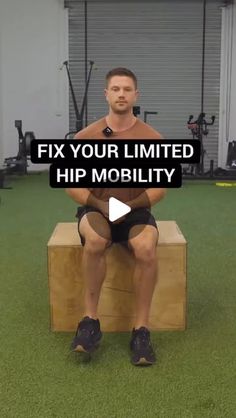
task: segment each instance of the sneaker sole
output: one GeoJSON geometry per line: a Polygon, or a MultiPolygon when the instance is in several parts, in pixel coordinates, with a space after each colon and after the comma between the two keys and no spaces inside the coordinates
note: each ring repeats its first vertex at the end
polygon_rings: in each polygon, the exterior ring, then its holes
{"type": "Polygon", "coordinates": [[[72,350],[75,352],[83,352],[88,353],[89,351],[85,349],[84,348],[82,345],[78,345],[75,349],[72,350]]]}
{"type": "Polygon", "coordinates": [[[133,362],[134,365],[151,365],[155,363],[156,362],[148,361],[146,358],[142,357],[136,362],[133,362]]]}
{"type": "Polygon", "coordinates": [[[99,344],[96,344],[92,349],[88,350],[87,350],[81,345],[76,346],[72,351],[75,352],[87,353],[89,354],[96,350],[97,348],[98,350],[99,344]]]}

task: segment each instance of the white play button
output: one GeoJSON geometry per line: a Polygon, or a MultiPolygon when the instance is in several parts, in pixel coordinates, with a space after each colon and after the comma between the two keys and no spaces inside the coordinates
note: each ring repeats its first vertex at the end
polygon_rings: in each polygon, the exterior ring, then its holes
{"type": "Polygon", "coordinates": [[[109,199],[109,219],[112,223],[113,222],[117,220],[131,211],[131,208],[127,205],[119,200],[113,197],[112,197],[110,198],[109,199]]]}

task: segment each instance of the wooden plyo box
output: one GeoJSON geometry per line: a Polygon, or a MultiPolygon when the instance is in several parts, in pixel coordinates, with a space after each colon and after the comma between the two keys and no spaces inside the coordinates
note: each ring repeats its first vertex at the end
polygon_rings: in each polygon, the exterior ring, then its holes
{"type": "MultiPolygon", "coordinates": [[[[77,230],[77,223],[58,223],[48,243],[48,269],[51,327],[51,331],[74,331],[84,312],[83,300],[84,296],[84,290],[82,274],[82,256],[83,250],[77,230]]],[[[159,242],[157,247],[158,261],[158,281],[153,296],[149,320],[149,329],[154,330],[184,330],[186,326],[186,257],[187,243],[175,221],[160,221],[157,223],[159,232],[159,242]]],[[[130,331],[134,325],[135,313],[133,282],[134,259],[131,253],[126,248],[119,244],[114,244],[107,251],[107,272],[99,300],[98,315],[103,331],[130,331]]]]}

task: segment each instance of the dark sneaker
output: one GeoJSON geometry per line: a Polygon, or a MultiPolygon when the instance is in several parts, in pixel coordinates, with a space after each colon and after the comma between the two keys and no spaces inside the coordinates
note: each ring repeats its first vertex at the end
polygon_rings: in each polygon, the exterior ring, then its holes
{"type": "Polygon", "coordinates": [[[78,352],[87,352],[89,353],[95,350],[98,346],[99,342],[102,338],[102,334],[100,328],[100,323],[98,319],[96,320],[86,316],[79,323],[77,328],[76,333],[71,345],[71,350],[78,352]]]}
{"type": "Polygon", "coordinates": [[[152,347],[150,339],[150,331],[145,327],[141,327],[138,329],[133,329],[130,344],[130,348],[132,352],[131,357],[131,362],[135,365],[150,365],[156,362],[156,359],[155,354],[152,347]]]}

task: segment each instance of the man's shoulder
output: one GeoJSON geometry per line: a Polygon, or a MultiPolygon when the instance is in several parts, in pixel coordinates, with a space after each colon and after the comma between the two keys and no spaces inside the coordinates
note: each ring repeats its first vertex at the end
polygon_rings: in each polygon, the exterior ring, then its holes
{"type": "Polygon", "coordinates": [[[137,119],[137,127],[140,133],[141,131],[143,135],[143,139],[163,139],[163,137],[160,132],[159,132],[156,130],[151,126],[145,122],[139,119],[137,119]]]}
{"type": "Polygon", "coordinates": [[[100,133],[101,137],[101,134],[102,130],[106,127],[106,122],[105,117],[102,118],[88,125],[87,127],[76,133],[74,139],[96,139],[100,133]]]}

